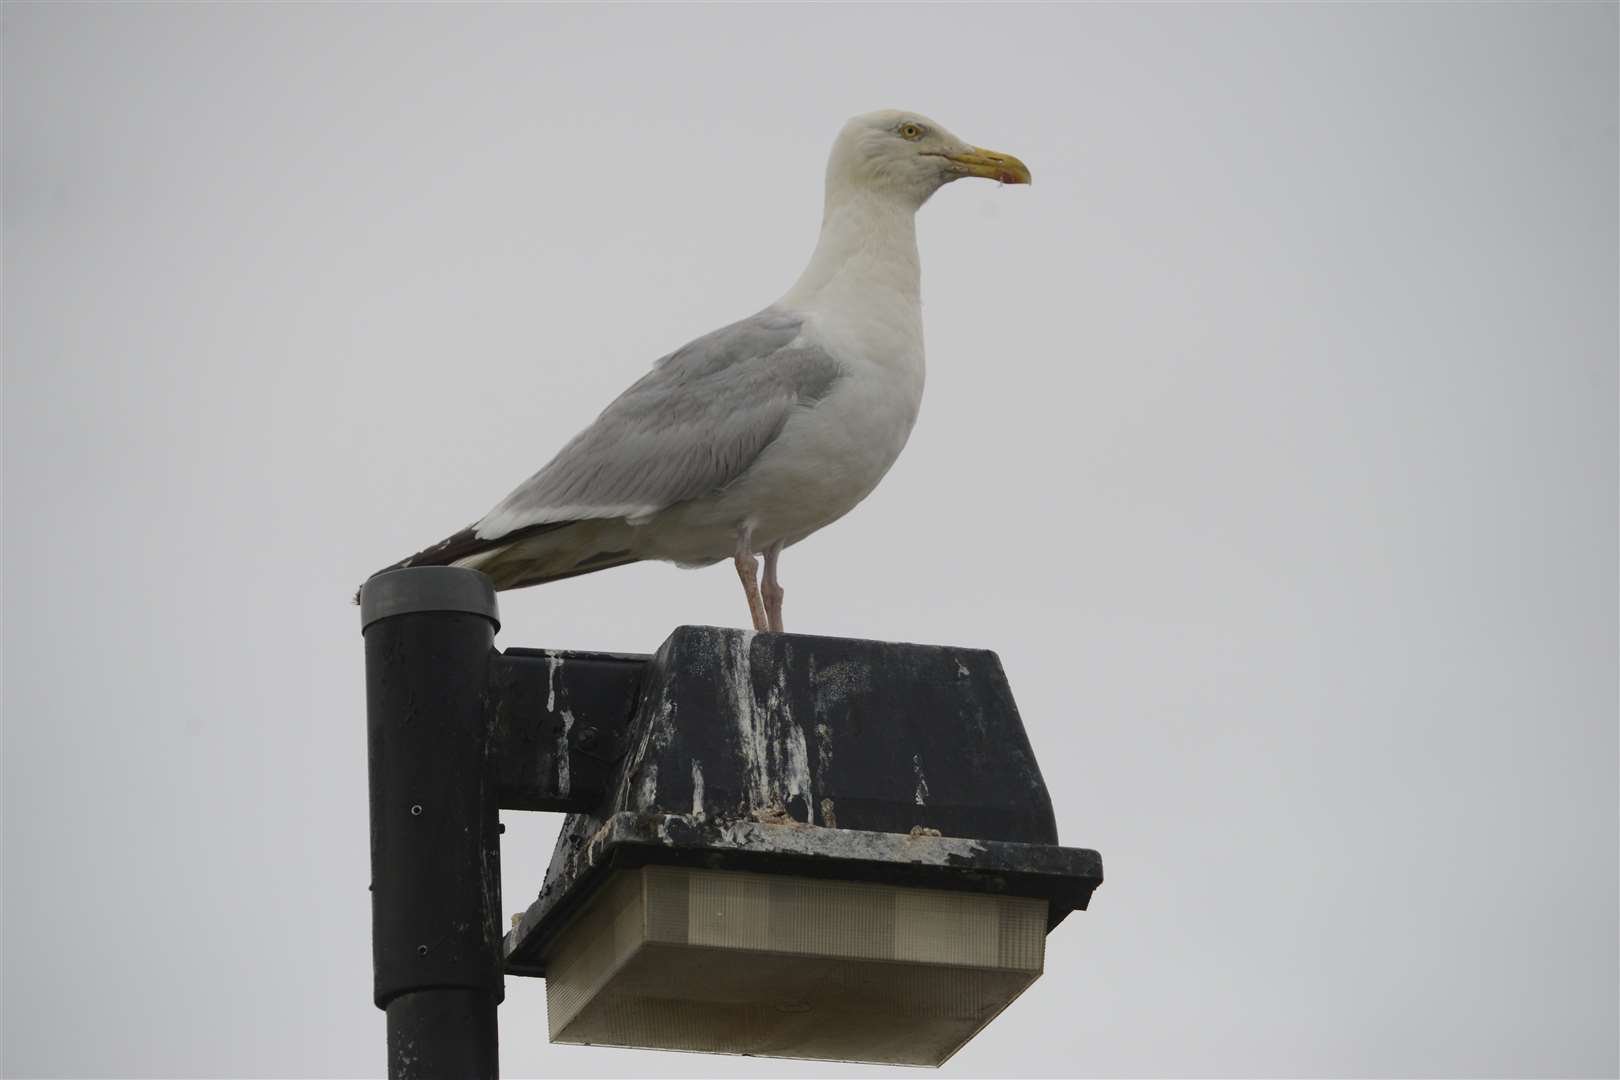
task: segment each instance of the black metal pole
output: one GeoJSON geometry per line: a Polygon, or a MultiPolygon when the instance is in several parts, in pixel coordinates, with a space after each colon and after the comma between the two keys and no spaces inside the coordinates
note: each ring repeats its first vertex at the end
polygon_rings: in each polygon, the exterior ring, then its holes
{"type": "Polygon", "coordinates": [[[369,580],[360,594],[367,673],[375,1004],[387,1011],[388,1075],[395,1080],[435,1077],[498,1077],[496,1008],[504,995],[501,954],[498,806],[486,759],[490,733],[484,701],[498,616],[492,584],[482,573],[447,567],[422,567],[391,571],[369,580]]]}

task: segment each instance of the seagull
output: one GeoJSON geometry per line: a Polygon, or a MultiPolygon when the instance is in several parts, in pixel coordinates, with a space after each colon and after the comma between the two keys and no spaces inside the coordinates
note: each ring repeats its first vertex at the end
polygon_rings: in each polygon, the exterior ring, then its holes
{"type": "Polygon", "coordinates": [[[915,214],[940,187],[965,176],[1029,185],[1031,172],[1018,158],[972,145],[913,111],[883,110],[849,119],[833,144],[826,170],[824,213],[818,243],[802,275],[780,299],[757,313],[696,339],[662,358],[538,471],[474,524],[392,566],[454,565],[483,571],[501,591],[531,586],[649,559],[697,568],[731,558],[744,589],[754,630],[781,632],[784,592],[778,573],[782,551],[844,516],[871,493],[897,459],[917,418],[924,387],[925,366],[915,214]]]}

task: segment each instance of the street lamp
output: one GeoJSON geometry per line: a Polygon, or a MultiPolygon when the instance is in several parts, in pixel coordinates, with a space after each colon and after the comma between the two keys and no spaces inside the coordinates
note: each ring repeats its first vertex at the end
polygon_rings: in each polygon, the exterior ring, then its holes
{"type": "Polygon", "coordinates": [[[498,619],[490,581],[474,571],[430,566],[389,572],[367,582],[361,601],[368,667],[376,1003],[388,1011],[391,1076],[496,1075],[495,1016],[504,974],[545,976],[552,1041],[807,1058],[940,1065],[1043,972],[1045,934],[1086,902],[1103,877],[1096,852],[1059,846],[1049,797],[996,656],[977,650],[681,626],[652,657],[492,647],[498,619]],[[507,934],[500,934],[498,808],[569,812],[539,895],[507,934]]]}

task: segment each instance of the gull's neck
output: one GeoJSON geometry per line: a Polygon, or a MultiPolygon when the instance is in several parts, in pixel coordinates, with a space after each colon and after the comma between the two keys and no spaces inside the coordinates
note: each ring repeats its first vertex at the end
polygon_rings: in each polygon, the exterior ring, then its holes
{"type": "Polygon", "coordinates": [[[915,228],[916,206],[890,196],[832,183],[828,187],[823,223],[817,247],[799,280],[778,303],[788,309],[831,314],[842,309],[870,309],[878,306],[897,307],[909,313],[920,313],[920,267],[915,228]]]}

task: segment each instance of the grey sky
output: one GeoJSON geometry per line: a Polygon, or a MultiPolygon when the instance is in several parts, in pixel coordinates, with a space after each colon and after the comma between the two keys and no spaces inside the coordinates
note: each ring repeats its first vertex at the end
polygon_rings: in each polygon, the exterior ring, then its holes
{"type": "MultiPolygon", "coordinates": [[[[1617,8],[1611,4],[912,7],[4,6],[4,1072],[55,1075],[365,1075],[381,1071],[383,1018],[371,1005],[361,641],[349,594],[363,575],[479,517],[664,351],[775,298],[814,244],[825,150],[847,115],[883,106],[911,107],[1032,166],[1031,189],[959,182],[924,207],[920,224],[931,379],[918,426],[899,464],[865,506],[783,558],[791,628],[807,632],[986,646],[1000,652],[1055,797],[1064,842],[1102,850],[1109,881],[1049,942],[1047,976],[946,1068],[949,1075],[1613,1075],[1620,1071],[1617,831],[1617,8]]],[[[744,613],[729,566],[689,573],[651,564],[504,596],[502,644],[650,651],[681,622],[738,625],[744,613]]],[[[541,983],[512,979],[501,1017],[507,1075],[809,1076],[827,1066],[548,1046],[541,983]]],[[[510,813],[503,857],[508,911],[533,898],[557,821],[510,813]]]]}

